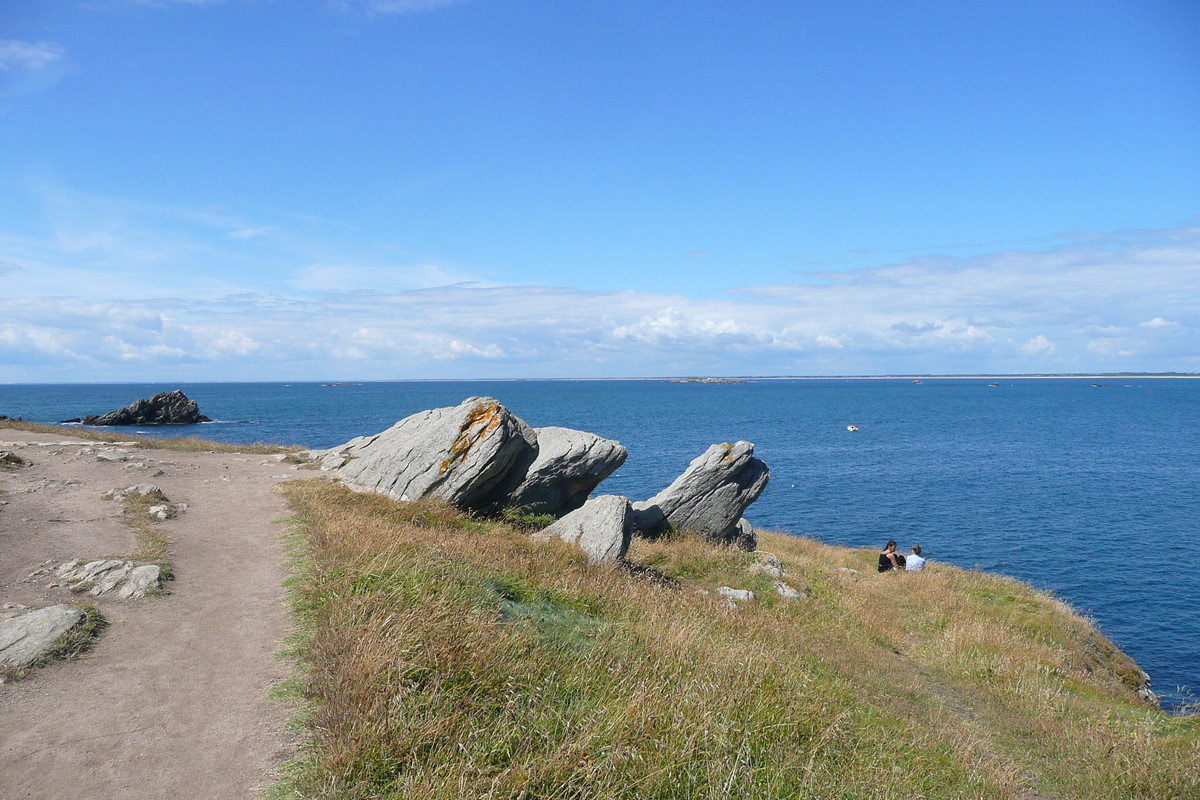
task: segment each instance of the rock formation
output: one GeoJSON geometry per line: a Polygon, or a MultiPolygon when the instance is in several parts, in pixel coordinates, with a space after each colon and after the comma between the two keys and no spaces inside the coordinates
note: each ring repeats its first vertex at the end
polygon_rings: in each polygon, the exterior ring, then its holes
{"type": "Polygon", "coordinates": [[[535,541],[547,541],[556,537],[566,542],[577,544],[588,556],[589,565],[623,560],[629,546],[633,528],[632,512],[628,499],[622,496],[604,495],[587,501],[579,508],[568,514],[534,536],[535,541]]]}
{"type": "Polygon", "coordinates": [[[162,393],[147,399],[140,399],[127,407],[110,412],[101,416],[91,415],[82,418],[85,425],[104,426],[179,424],[192,424],[211,421],[209,418],[200,414],[196,402],[188,399],[182,391],[177,390],[167,393],[162,393]]]}
{"type": "Polygon", "coordinates": [[[472,397],[457,406],[414,413],[376,436],[361,437],[331,451],[318,451],[311,454],[323,461],[345,458],[339,471],[353,486],[386,494],[400,500],[415,500],[428,497],[440,498],[466,510],[485,512],[507,503],[510,493],[517,487],[538,454],[537,439],[532,429],[493,398],[472,397]]]}
{"type": "Polygon", "coordinates": [[[698,533],[714,543],[729,544],[739,542],[739,521],[745,509],[759,497],[769,481],[769,469],[763,461],[753,457],[753,443],[740,441],[733,444],[712,445],[705,453],[693,460],[685,472],[663,491],[647,500],[633,504],[636,529],[643,535],[653,537],[669,530],[686,530],[698,533]]]}
{"type": "Polygon", "coordinates": [[[592,490],[624,463],[627,456],[626,448],[618,442],[589,433],[560,427],[535,428],[538,450],[537,457],[510,498],[510,504],[529,513],[557,515],[573,511],[583,506],[592,490]]]}
{"type": "Polygon", "coordinates": [[[325,470],[335,470],[353,487],[385,494],[400,500],[441,498],[464,510],[485,513],[508,507],[535,514],[568,514],[560,522],[573,521],[565,528],[552,527],[554,535],[572,541],[590,541],[575,514],[592,506],[589,515],[614,515],[605,522],[604,546],[581,545],[597,558],[608,559],[610,551],[622,555],[629,544],[609,546],[630,519],[634,530],[651,538],[671,529],[695,531],[713,542],[753,551],[757,545],[753,527],[740,516],[765,488],[770,474],[765,463],[753,457],[753,445],[748,442],[714,445],[694,461],[683,474],[661,493],[622,512],[611,496],[599,507],[586,500],[591,491],[625,462],[627,451],[620,443],[590,433],[558,427],[532,429],[493,398],[473,397],[456,406],[414,413],[377,435],[357,437],[336,448],[304,452],[325,470]]]}
{"type": "Polygon", "coordinates": [[[57,639],[83,620],[84,613],[63,603],[37,610],[0,622],[0,663],[20,667],[33,663],[45,656],[57,639]]]}
{"type": "Polygon", "coordinates": [[[103,559],[86,563],[76,560],[63,563],[54,572],[58,582],[50,585],[54,587],[65,584],[75,593],[87,592],[92,596],[108,594],[118,589],[117,593],[120,597],[137,599],[143,597],[149,590],[162,588],[162,573],[160,567],[152,564],[139,565],[118,559],[103,559]]]}

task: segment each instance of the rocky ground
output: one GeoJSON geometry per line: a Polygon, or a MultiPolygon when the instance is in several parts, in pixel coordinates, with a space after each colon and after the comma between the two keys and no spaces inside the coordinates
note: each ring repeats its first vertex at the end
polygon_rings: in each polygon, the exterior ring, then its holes
{"type": "Polygon", "coordinates": [[[273,486],[298,474],[272,456],[214,453],[190,453],[88,442],[61,436],[0,429],[0,450],[13,450],[27,465],[0,467],[0,618],[60,603],[95,603],[110,623],[93,649],[79,660],[54,662],[0,688],[0,798],[104,797],[143,800],[162,798],[247,798],[269,781],[271,768],[286,758],[293,744],[282,728],[289,710],[268,698],[269,687],[289,674],[287,665],[276,657],[288,623],[282,588],[285,526],[275,523],[289,514],[273,486]],[[135,599],[113,592],[96,596],[74,593],[45,569],[74,560],[119,559],[135,550],[134,534],[122,520],[122,503],[100,496],[113,490],[150,481],[185,512],[157,523],[168,536],[175,579],[164,585],[169,592],[135,599]]]}

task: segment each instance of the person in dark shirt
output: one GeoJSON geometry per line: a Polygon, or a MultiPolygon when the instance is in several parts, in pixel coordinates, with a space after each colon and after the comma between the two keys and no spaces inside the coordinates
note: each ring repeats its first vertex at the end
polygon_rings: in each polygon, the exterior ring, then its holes
{"type": "Polygon", "coordinates": [[[893,540],[889,540],[886,544],[884,549],[879,553],[878,572],[885,572],[898,569],[903,569],[903,557],[896,554],[897,542],[893,540]]]}

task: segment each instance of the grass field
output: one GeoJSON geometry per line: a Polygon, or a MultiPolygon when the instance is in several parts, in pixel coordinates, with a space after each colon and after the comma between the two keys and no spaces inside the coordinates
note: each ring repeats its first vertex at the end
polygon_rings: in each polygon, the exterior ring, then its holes
{"type": "Polygon", "coordinates": [[[778,556],[801,600],[783,601],[750,553],[712,548],[688,536],[632,545],[627,566],[588,568],[582,553],[565,544],[534,545],[526,531],[505,522],[473,520],[437,503],[399,503],[317,479],[283,485],[295,515],[296,573],[290,589],[299,628],[294,645],[307,746],[273,793],[280,798],[1199,798],[1200,720],[1167,716],[1137,699],[1137,667],[1068,606],[1015,580],[933,564],[925,574],[875,573],[875,553],[831,547],[806,539],[764,534],[759,547],[778,556]],[[712,591],[723,585],[754,590],[759,599],[733,607],[712,591]]]}

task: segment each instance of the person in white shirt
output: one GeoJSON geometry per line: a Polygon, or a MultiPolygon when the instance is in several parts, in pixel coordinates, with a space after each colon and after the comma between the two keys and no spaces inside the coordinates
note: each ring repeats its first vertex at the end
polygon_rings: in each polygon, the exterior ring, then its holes
{"type": "Polygon", "coordinates": [[[926,564],[926,560],[921,555],[922,550],[920,544],[912,544],[912,554],[906,560],[905,571],[924,571],[926,564]]]}

